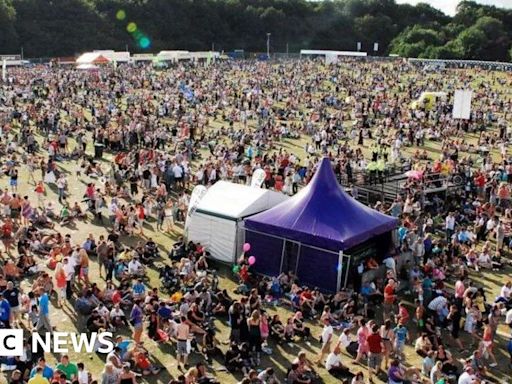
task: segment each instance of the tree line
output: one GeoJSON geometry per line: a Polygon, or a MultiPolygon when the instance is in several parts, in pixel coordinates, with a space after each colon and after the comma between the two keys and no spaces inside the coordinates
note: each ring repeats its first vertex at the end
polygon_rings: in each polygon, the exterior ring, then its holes
{"type": "Polygon", "coordinates": [[[18,53],[22,47],[26,57],[49,57],[74,55],[91,49],[108,49],[123,50],[127,47],[132,52],[155,52],[166,49],[207,50],[211,49],[228,51],[241,49],[252,52],[265,52],[267,33],[271,34],[270,47],[273,52],[297,52],[301,49],[355,50],[359,41],[362,50],[373,54],[373,43],[379,43],[379,56],[393,53],[406,57],[483,59],[492,60],[509,60],[512,53],[512,10],[477,4],[472,1],[461,1],[453,18],[424,3],[416,5],[396,4],[395,0],[328,0],[318,1],[296,0],[0,0],[0,53],[18,53]]]}

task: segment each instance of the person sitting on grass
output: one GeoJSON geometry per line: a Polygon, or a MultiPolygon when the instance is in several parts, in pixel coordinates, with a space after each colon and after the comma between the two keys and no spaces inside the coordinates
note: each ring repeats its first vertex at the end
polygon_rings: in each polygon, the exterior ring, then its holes
{"type": "Polygon", "coordinates": [[[304,321],[302,313],[303,312],[297,311],[294,315],[292,319],[294,333],[300,337],[306,342],[311,335],[311,331],[310,328],[304,325],[304,321]]]}
{"type": "Polygon", "coordinates": [[[325,369],[329,372],[329,374],[337,378],[350,378],[353,376],[351,373],[349,368],[342,364],[340,353],[341,352],[339,347],[335,347],[331,353],[327,357],[325,365],[325,369]]]}
{"type": "Polygon", "coordinates": [[[289,371],[287,377],[287,383],[292,384],[311,384],[312,380],[311,379],[304,376],[299,373],[299,365],[295,363],[293,363],[290,370],[289,371]]]}
{"type": "Polygon", "coordinates": [[[59,220],[60,220],[59,224],[62,226],[69,224],[72,220],[69,209],[68,208],[66,205],[64,205],[61,210],[59,214],[59,220]]]}

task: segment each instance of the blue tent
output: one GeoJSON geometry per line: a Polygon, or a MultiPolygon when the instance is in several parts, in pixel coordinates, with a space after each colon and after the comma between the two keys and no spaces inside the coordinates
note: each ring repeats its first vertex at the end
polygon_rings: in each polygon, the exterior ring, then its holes
{"type": "Polygon", "coordinates": [[[252,244],[251,254],[255,256],[257,261],[255,265],[256,270],[266,275],[276,275],[283,271],[295,271],[302,282],[331,291],[337,290],[344,281],[340,281],[342,272],[348,273],[348,260],[341,257],[340,250],[348,254],[357,246],[383,235],[388,235],[397,227],[397,220],[374,210],[362,204],[343,191],[337,181],[329,158],[323,158],[311,182],[296,195],[271,209],[246,219],[245,224],[247,242],[252,244]]]}

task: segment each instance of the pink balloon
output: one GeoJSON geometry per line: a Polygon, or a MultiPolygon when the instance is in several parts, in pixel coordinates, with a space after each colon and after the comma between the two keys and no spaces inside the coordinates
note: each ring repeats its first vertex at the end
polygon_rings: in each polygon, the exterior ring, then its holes
{"type": "Polygon", "coordinates": [[[247,252],[251,249],[251,245],[249,243],[245,243],[243,246],[243,251],[246,252],[247,252]]]}
{"type": "Polygon", "coordinates": [[[248,258],[248,262],[250,266],[251,265],[255,264],[256,260],[255,256],[251,256],[248,258]]]}

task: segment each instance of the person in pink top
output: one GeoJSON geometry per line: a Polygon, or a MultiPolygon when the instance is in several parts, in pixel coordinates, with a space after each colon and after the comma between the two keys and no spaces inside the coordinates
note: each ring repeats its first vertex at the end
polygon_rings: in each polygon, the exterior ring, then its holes
{"type": "Polygon", "coordinates": [[[366,320],[363,318],[359,320],[359,327],[357,333],[358,348],[357,353],[356,359],[353,361],[358,364],[364,356],[368,353],[368,347],[367,338],[370,333],[368,328],[366,325],[366,320]]]}
{"type": "Polygon", "coordinates": [[[458,279],[456,283],[455,284],[455,294],[454,292],[455,299],[455,303],[460,312],[461,311],[463,306],[463,301],[464,293],[466,289],[463,279],[458,279]]]}

